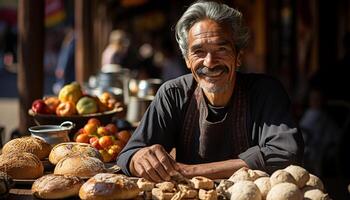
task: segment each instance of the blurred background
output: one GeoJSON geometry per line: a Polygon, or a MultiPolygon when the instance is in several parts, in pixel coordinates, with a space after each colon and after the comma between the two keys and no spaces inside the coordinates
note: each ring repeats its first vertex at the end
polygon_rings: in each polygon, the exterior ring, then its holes
{"type": "MultiPolygon", "coordinates": [[[[174,26],[183,12],[193,1],[185,0],[57,0],[29,1],[0,0],[0,131],[3,144],[15,135],[23,134],[21,106],[30,101],[21,97],[21,91],[26,91],[26,87],[39,90],[30,100],[45,95],[54,95],[63,85],[76,80],[90,88],[96,87],[103,74],[113,73],[124,69],[128,70],[127,76],[136,79],[159,79],[163,81],[188,73],[174,37],[174,26]],[[21,30],[29,30],[39,36],[29,45],[23,45],[19,56],[21,30]],[[24,66],[19,61],[29,55],[39,55],[41,66],[30,68],[31,64],[24,66]],[[31,26],[38,17],[42,20],[42,27],[31,26]],[[44,12],[36,14],[31,9],[41,6],[44,12]],[[25,78],[27,84],[21,82],[25,78]]],[[[284,85],[292,101],[292,112],[303,133],[306,144],[305,155],[305,167],[311,172],[320,176],[334,199],[350,199],[346,188],[350,181],[350,137],[350,101],[349,97],[350,39],[350,2],[346,0],[320,1],[314,0],[228,0],[221,1],[241,11],[250,30],[251,36],[250,44],[244,52],[244,62],[240,70],[245,72],[269,74],[279,79],[284,85]]]]}

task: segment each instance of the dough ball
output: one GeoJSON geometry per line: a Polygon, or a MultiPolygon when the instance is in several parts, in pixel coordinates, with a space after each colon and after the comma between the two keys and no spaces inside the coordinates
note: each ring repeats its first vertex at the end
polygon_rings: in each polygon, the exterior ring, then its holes
{"type": "Polygon", "coordinates": [[[268,177],[261,177],[254,181],[254,182],[259,189],[261,193],[263,199],[266,199],[266,197],[271,188],[270,178],[268,177]]]}
{"type": "Polygon", "coordinates": [[[258,187],[251,181],[239,181],[229,188],[228,191],[231,200],[261,200],[262,198],[261,193],[258,187]]]}
{"type": "Polygon", "coordinates": [[[288,172],[293,176],[296,181],[298,187],[300,188],[304,187],[306,183],[309,179],[309,172],[305,169],[299,166],[293,165],[287,166],[284,170],[288,172]]]}
{"type": "Polygon", "coordinates": [[[261,174],[265,173],[263,172],[261,171],[257,173],[256,174],[255,170],[252,170],[248,168],[244,167],[242,167],[233,174],[228,180],[235,183],[241,181],[254,181],[261,176],[258,173],[262,172],[261,174]]]}
{"type": "Polygon", "coordinates": [[[319,178],[316,176],[312,174],[310,174],[310,178],[309,179],[306,183],[306,186],[310,186],[316,189],[318,189],[322,191],[324,191],[324,187],[323,183],[320,178],[319,178]]]}
{"type": "Polygon", "coordinates": [[[304,194],[304,200],[330,200],[330,199],[329,195],[322,192],[321,190],[317,189],[313,189],[306,191],[304,194]]]}
{"type": "Polygon", "coordinates": [[[271,189],[267,195],[266,200],[303,200],[303,196],[301,192],[298,187],[294,184],[290,183],[279,183],[271,188],[271,189]]]}
{"type": "Polygon", "coordinates": [[[253,170],[253,172],[254,172],[256,177],[257,177],[255,180],[262,177],[269,177],[269,174],[263,171],[259,170],[253,170]]]}
{"type": "Polygon", "coordinates": [[[289,183],[296,184],[296,181],[290,173],[286,171],[282,170],[277,170],[271,175],[270,180],[270,182],[272,187],[277,184],[281,183],[285,183],[285,182],[289,183]]]}

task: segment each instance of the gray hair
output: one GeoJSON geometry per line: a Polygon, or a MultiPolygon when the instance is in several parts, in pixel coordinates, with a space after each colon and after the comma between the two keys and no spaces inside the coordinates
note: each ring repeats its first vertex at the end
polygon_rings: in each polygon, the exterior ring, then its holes
{"type": "Polygon", "coordinates": [[[176,25],[175,30],[175,36],[180,48],[184,58],[187,59],[188,47],[188,32],[195,23],[200,21],[204,19],[210,19],[215,21],[221,24],[226,23],[230,26],[232,30],[235,43],[235,47],[237,52],[246,47],[248,43],[249,35],[248,30],[243,24],[242,14],[237,10],[229,7],[229,6],[215,2],[209,1],[204,1],[200,0],[191,5],[185,12],[179,20],[176,25]]]}

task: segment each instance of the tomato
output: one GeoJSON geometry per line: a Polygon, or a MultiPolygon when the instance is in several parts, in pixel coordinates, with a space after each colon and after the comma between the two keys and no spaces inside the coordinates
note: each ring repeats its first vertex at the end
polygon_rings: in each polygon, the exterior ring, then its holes
{"type": "Polygon", "coordinates": [[[92,123],[89,123],[85,125],[84,128],[85,132],[90,135],[91,134],[95,134],[97,131],[98,126],[97,125],[92,123]]]}
{"type": "Polygon", "coordinates": [[[125,130],[121,131],[116,134],[117,139],[123,142],[123,143],[127,143],[131,136],[131,133],[129,131],[125,130]]]}
{"type": "Polygon", "coordinates": [[[113,141],[111,137],[109,136],[101,136],[103,137],[99,138],[99,143],[102,148],[107,148],[113,144],[113,141]]]}
{"type": "Polygon", "coordinates": [[[98,127],[101,126],[101,122],[96,118],[90,118],[87,123],[88,124],[94,124],[98,127]]]}
{"type": "Polygon", "coordinates": [[[118,131],[118,127],[114,124],[110,123],[106,125],[105,128],[108,132],[112,135],[116,134],[118,131]]]}
{"type": "Polygon", "coordinates": [[[76,138],[76,142],[85,143],[89,143],[90,137],[89,135],[85,134],[79,134],[76,138]]]}

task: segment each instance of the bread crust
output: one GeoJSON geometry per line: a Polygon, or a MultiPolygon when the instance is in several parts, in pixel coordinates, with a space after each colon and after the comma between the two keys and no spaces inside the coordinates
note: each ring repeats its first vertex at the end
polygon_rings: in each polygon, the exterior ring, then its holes
{"type": "Polygon", "coordinates": [[[31,153],[24,152],[20,153],[16,152],[12,152],[14,153],[9,153],[0,155],[0,171],[6,172],[10,176],[15,179],[34,179],[42,176],[44,171],[44,168],[42,163],[37,156],[31,153]]]}
{"type": "Polygon", "coordinates": [[[98,200],[124,199],[133,199],[137,197],[140,191],[140,190],[135,182],[129,179],[125,175],[117,174],[103,173],[99,173],[92,177],[87,182],[83,184],[79,191],[79,196],[81,199],[98,200]]]}
{"type": "Polygon", "coordinates": [[[20,137],[22,138],[18,138],[11,140],[5,144],[2,150],[2,153],[5,154],[16,152],[20,152],[18,153],[24,152],[31,153],[35,155],[41,160],[42,160],[48,156],[52,148],[50,144],[41,139],[33,137],[20,137]]]}
{"type": "Polygon", "coordinates": [[[61,159],[72,154],[79,153],[83,154],[88,156],[97,158],[101,160],[102,159],[100,154],[97,149],[93,148],[91,145],[83,143],[72,142],[68,142],[66,143],[62,143],[55,146],[51,151],[49,155],[49,160],[52,164],[56,165],[61,159]]]}
{"type": "Polygon", "coordinates": [[[80,187],[83,185],[84,181],[78,177],[74,176],[66,175],[49,174],[44,176],[43,176],[35,181],[32,186],[32,192],[35,197],[45,199],[61,199],[74,196],[78,196],[80,187]]]}
{"type": "Polygon", "coordinates": [[[89,178],[99,173],[107,172],[104,163],[100,160],[96,158],[76,153],[63,158],[59,161],[55,167],[54,172],[54,174],[59,174],[77,176],[83,178],[89,178]]]}

